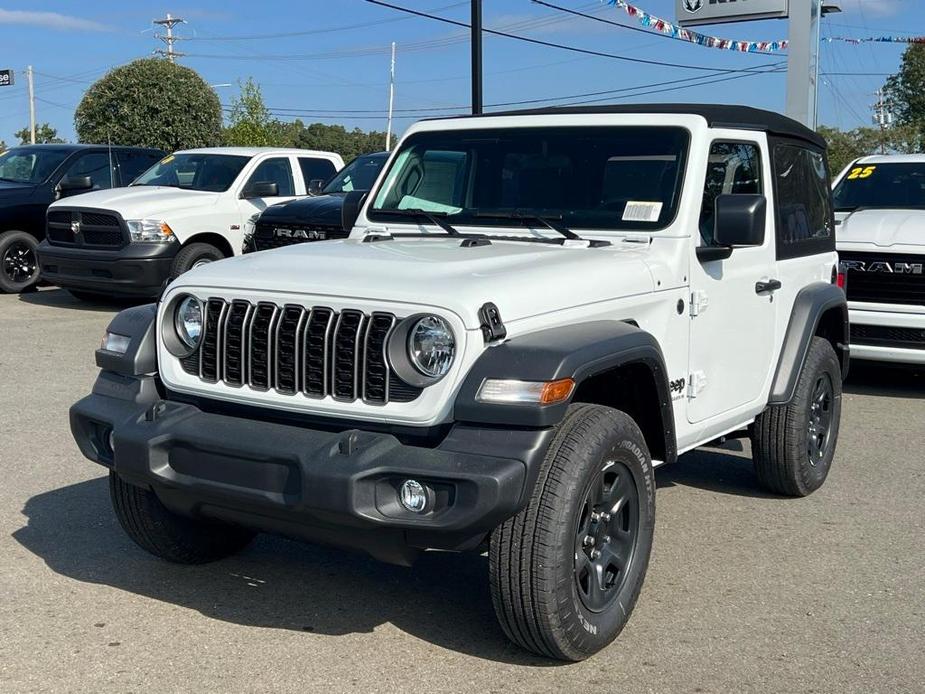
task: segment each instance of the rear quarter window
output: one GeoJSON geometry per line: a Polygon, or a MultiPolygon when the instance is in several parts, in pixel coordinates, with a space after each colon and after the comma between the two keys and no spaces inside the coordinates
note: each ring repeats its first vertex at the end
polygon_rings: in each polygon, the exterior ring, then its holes
{"type": "Polygon", "coordinates": [[[774,187],[776,196],[777,250],[778,260],[811,255],[835,251],[834,218],[831,200],[828,166],[823,152],[798,143],[778,140],[773,146],[774,187]]]}

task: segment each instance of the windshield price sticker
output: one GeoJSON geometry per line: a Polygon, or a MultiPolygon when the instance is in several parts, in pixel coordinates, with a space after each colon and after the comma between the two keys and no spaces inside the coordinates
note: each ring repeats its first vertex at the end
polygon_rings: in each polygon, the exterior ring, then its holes
{"type": "Polygon", "coordinates": [[[653,223],[658,221],[663,205],[661,202],[640,201],[628,201],[624,209],[622,217],[622,221],[647,222],[653,223]]]}
{"type": "Polygon", "coordinates": [[[868,166],[864,167],[856,167],[851,170],[846,178],[849,180],[864,179],[870,177],[875,171],[877,167],[875,166],[868,166]]]}
{"type": "Polygon", "coordinates": [[[168,155],[160,161],[160,164],[166,164],[174,160],[175,156],[173,155],[168,155]]]}

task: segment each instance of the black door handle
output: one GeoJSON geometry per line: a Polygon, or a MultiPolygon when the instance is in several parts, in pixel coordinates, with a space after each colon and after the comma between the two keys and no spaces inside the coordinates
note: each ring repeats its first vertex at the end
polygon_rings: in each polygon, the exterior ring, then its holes
{"type": "Polygon", "coordinates": [[[776,279],[772,279],[767,281],[760,281],[755,283],[755,291],[757,294],[761,294],[770,292],[781,289],[782,283],[776,279]]]}

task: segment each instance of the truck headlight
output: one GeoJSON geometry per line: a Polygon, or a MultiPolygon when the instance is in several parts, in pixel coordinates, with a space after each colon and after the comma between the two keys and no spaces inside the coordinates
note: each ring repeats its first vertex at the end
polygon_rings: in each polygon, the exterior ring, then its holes
{"type": "Polygon", "coordinates": [[[132,242],[175,242],[176,238],[172,230],[165,221],[152,219],[137,219],[133,220],[126,220],[132,242]]]}
{"type": "Polygon", "coordinates": [[[387,351],[389,363],[401,380],[410,385],[423,388],[434,384],[447,374],[451,367],[455,358],[457,346],[455,336],[448,322],[441,317],[431,314],[417,314],[402,320],[396,327],[389,340],[387,351]]]}
{"type": "Polygon", "coordinates": [[[446,321],[436,315],[430,315],[419,319],[410,329],[408,341],[408,350],[410,359],[414,367],[427,377],[434,379],[439,379],[447,373],[454,359],[456,345],[453,333],[446,321]]]}
{"type": "Polygon", "coordinates": [[[174,323],[177,336],[184,345],[191,350],[195,349],[198,345],[202,335],[203,317],[202,303],[195,297],[188,294],[175,305],[174,323]]]}

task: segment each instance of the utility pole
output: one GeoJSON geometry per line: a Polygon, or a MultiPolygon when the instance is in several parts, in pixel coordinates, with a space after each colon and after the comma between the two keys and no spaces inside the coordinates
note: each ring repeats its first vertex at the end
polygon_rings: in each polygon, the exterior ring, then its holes
{"type": "Polygon", "coordinates": [[[889,102],[885,100],[882,88],[876,91],[877,101],[872,107],[874,111],[873,120],[874,124],[878,125],[881,133],[880,140],[880,154],[886,154],[885,141],[885,130],[893,124],[893,115],[891,111],[889,102]]]}
{"type": "Polygon", "coordinates": [[[483,113],[482,65],[482,0],[471,0],[471,75],[472,97],[472,113],[477,115],[483,113]]]}
{"type": "Polygon", "coordinates": [[[32,145],[36,144],[36,131],[35,108],[35,103],[33,77],[33,69],[30,64],[26,69],[27,75],[30,120],[30,141],[32,145]]]}
{"type": "Polygon", "coordinates": [[[155,34],[154,36],[165,43],[167,48],[166,51],[160,49],[155,51],[156,54],[165,55],[170,62],[174,63],[176,57],[182,57],[183,54],[174,50],[174,44],[178,38],[173,35],[173,27],[177,24],[186,23],[184,19],[173,17],[168,12],[165,19],[156,19],[152,21],[153,24],[166,27],[166,34],[155,34]]]}
{"type": "Polygon", "coordinates": [[[386,142],[385,149],[390,152],[393,115],[394,89],[395,65],[395,58],[396,44],[393,40],[391,45],[390,81],[389,86],[388,118],[386,136],[386,142]]]}

